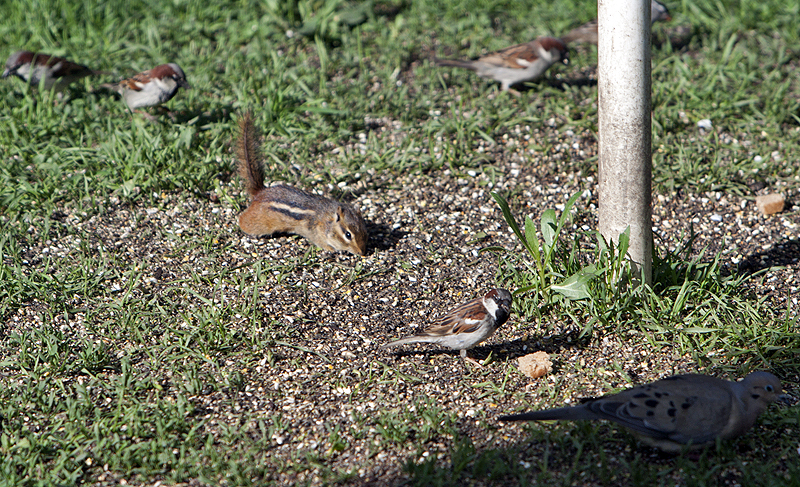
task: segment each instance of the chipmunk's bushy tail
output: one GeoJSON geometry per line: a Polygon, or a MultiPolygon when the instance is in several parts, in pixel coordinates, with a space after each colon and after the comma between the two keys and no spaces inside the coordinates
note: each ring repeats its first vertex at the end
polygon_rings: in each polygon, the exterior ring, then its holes
{"type": "Polygon", "coordinates": [[[239,124],[239,134],[236,144],[236,156],[238,160],[238,169],[240,176],[244,181],[247,192],[253,197],[265,188],[264,183],[264,176],[263,157],[259,143],[257,139],[256,130],[252,120],[252,113],[248,110],[240,117],[239,124]]]}

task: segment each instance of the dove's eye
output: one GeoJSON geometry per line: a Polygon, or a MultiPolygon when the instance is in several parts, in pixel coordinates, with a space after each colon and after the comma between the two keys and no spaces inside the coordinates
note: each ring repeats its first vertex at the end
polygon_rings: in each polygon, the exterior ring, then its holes
{"type": "Polygon", "coordinates": [[[771,385],[766,385],[765,387],[765,391],[769,392],[773,392],[774,390],[773,386],[771,385]]]}

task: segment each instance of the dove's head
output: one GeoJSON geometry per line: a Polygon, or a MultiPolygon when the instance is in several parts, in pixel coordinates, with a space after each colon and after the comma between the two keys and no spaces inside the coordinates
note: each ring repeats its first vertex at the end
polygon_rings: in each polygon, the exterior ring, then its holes
{"type": "Polygon", "coordinates": [[[745,401],[759,413],[776,400],[781,400],[785,397],[782,393],[782,386],[778,378],[769,372],[757,371],[747,375],[740,384],[746,393],[745,401]]]}

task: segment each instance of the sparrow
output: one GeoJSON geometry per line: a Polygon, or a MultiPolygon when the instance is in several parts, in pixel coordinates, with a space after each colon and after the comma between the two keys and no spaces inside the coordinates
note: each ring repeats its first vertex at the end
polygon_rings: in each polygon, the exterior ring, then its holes
{"type": "Polygon", "coordinates": [[[566,44],[562,40],[552,37],[540,37],[535,40],[527,43],[516,45],[485,55],[473,60],[454,60],[434,58],[434,62],[439,66],[449,66],[469,69],[476,72],[478,76],[492,79],[501,83],[501,89],[516,95],[520,95],[517,91],[510,88],[511,85],[532,80],[540,76],[552,65],[559,61],[568,65],[568,53],[566,44]]]}
{"type": "Polygon", "coordinates": [[[754,425],[758,417],[772,402],[779,400],[788,402],[790,396],[782,394],[782,387],[778,378],[770,373],[761,371],[749,374],[742,381],[732,382],[705,375],[689,374],[670,377],[648,384],[632,388],[619,393],[587,400],[578,406],[557,408],[500,417],[499,421],[548,420],[610,420],[630,429],[645,444],[673,453],[680,452],[685,448],[698,449],[715,443],[717,439],[730,439],[742,435],[754,425]]]}
{"type": "Polygon", "coordinates": [[[472,300],[459,306],[433,323],[419,334],[399,339],[381,346],[382,349],[409,343],[436,343],[460,351],[461,358],[479,365],[476,361],[467,356],[467,349],[471,348],[490,337],[498,328],[508,320],[512,301],[512,294],[506,289],[493,289],[484,296],[472,300]]]}
{"type": "Polygon", "coordinates": [[[71,62],[63,58],[24,50],[20,50],[10,55],[6,63],[2,78],[6,78],[11,75],[15,75],[37,89],[43,81],[45,90],[54,89],[59,92],[72,83],[84,77],[91,75],[103,74],[103,72],[92,70],[86,66],[71,62]]]}
{"type": "Polygon", "coordinates": [[[117,83],[101,85],[102,87],[119,92],[125,102],[131,110],[159,105],[172,99],[181,87],[187,89],[191,88],[182,69],[175,62],[158,66],[150,70],[139,73],[128,79],[123,80],[117,83]]]}
{"type": "MultiPolygon", "coordinates": [[[[597,45],[598,41],[598,20],[594,19],[570,31],[561,38],[567,44],[584,42],[597,45]]],[[[651,0],[651,26],[658,21],[670,21],[671,17],[666,7],[662,4],[655,0],[651,0]]]]}

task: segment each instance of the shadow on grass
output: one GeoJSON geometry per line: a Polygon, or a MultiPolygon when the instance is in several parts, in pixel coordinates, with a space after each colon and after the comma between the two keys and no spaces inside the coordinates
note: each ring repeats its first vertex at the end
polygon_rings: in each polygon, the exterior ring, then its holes
{"type": "MultiPolygon", "coordinates": [[[[590,77],[586,76],[572,79],[547,79],[546,84],[552,88],[565,92],[567,87],[572,87],[576,88],[585,87],[593,87],[597,86],[597,81],[596,77],[590,77]]],[[[519,91],[525,91],[523,89],[519,91]]]]}
{"type": "Polygon", "coordinates": [[[206,125],[232,121],[235,110],[232,105],[228,104],[227,105],[217,106],[209,110],[200,113],[196,110],[184,110],[176,112],[172,112],[172,118],[174,123],[181,124],[187,124],[196,118],[195,125],[202,130],[206,125]]]}
{"type": "MultiPolygon", "coordinates": [[[[474,422],[465,420],[457,428],[445,454],[437,455],[427,450],[408,455],[403,461],[402,474],[390,479],[380,479],[381,485],[448,486],[479,485],[687,485],[752,485],[780,485],[780,479],[797,478],[800,465],[783,463],[778,469],[772,461],[782,453],[754,445],[752,432],[735,441],[723,442],[700,451],[670,454],[638,443],[633,436],[608,423],[583,421],[572,423],[499,425],[488,438],[477,439],[471,426],[474,422]],[[521,428],[527,431],[527,439],[504,442],[502,437],[519,433],[521,428]]],[[[759,434],[766,445],[770,435],[780,437],[781,433],[776,427],[764,432],[766,426],[759,434]]],[[[374,482],[360,485],[379,485],[374,482]]]]}

